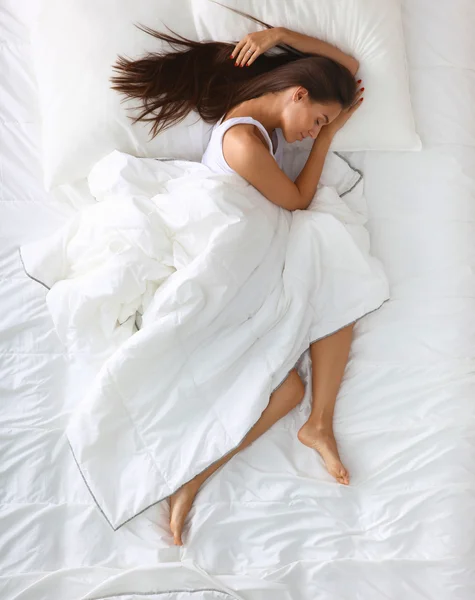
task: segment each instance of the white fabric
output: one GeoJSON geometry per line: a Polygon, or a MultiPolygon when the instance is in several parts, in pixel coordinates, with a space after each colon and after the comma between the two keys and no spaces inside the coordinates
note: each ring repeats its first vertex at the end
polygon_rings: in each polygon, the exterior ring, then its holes
{"type": "Polygon", "coordinates": [[[149,600],[292,600],[291,595],[284,584],[264,582],[256,578],[237,576],[211,576],[189,559],[177,562],[167,562],[149,567],[144,567],[127,570],[95,568],[93,577],[89,577],[89,582],[84,577],[85,573],[80,570],[68,570],[62,573],[50,573],[15,596],[9,596],[9,600],[52,600],[51,594],[53,589],[62,595],[54,597],[63,600],[134,600],[139,597],[149,600]]]}
{"type": "Polygon", "coordinates": [[[201,162],[207,166],[215,173],[228,174],[236,173],[227,163],[224,157],[222,145],[224,134],[232,127],[239,124],[251,124],[258,128],[264,137],[271,153],[275,159],[280,168],[283,168],[284,145],[285,141],[280,129],[275,130],[273,135],[274,143],[264,126],[261,123],[250,117],[236,117],[219,122],[213,127],[208,145],[202,157],[201,162]]]}
{"type": "MultiPolygon", "coordinates": [[[[78,208],[93,202],[82,184],[46,194],[41,181],[40,124],[29,34],[22,17],[29,18],[36,1],[2,0],[0,14],[0,509],[0,598],[13,600],[78,600],[112,578],[123,592],[144,591],[144,571],[161,573],[161,567],[189,558],[248,600],[263,600],[262,591],[237,585],[236,579],[252,577],[264,586],[277,583],[287,587],[291,600],[387,600],[474,600],[475,588],[473,567],[475,451],[475,280],[475,128],[472,99],[475,80],[475,4],[470,0],[406,0],[403,12],[416,121],[425,146],[421,153],[370,153],[350,157],[364,172],[372,251],[382,260],[391,283],[391,300],[357,325],[350,361],[336,408],[335,430],[342,455],[353,479],[348,490],[334,484],[316,455],[299,443],[295,435],[309,413],[310,388],[300,406],[212,477],[198,494],[184,532],[185,549],[171,548],[166,501],[159,504],[114,532],[97,508],[80,475],[65,436],[65,426],[89,385],[92,377],[58,339],[45,302],[46,289],[24,275],[17,247],[55,232],[78,208]]],[[[294,161],[292,145],[284,159],[294,161]]],[[[282,600],[272,589],[269,600],[282,600]]]]}
{"type": "MultiPolygon", "coordinates": [[[[166,26],[180,34],[195,39],[214,39],[222,41],[234,41],[261,26],[209,0],[137,0],[128,3],[109,0],[41,0],[33,32],[34,54],[43,122],[43,161],[46,185],[50,187],[86,177],[95,162],[114,149],[140,156],[183,158],[199,161],[206,146],[209,127],[192,114],[181,124],[150,141],[146,124],[131,125],[130,114],[119,95],[110,89],[112,66],[118,55],[135,56],[162,48],[161,43],[135,28],[133,23],[140,23],[163,31],[166,26]]],[[[283,26],[328,40],[355,54],[361,64],[360,75],[366,84],[365,101],[355,118],[336,136],[334,150],[383,150],[420,149],[420,141],[415,131],[408,86],[399,0],[293,0],[290,7],[286,1],[262,2],[258,0],[229,0],[224,3],[277,26],[283,26]]]]}
{"type": "Polygon", "coordinates": [[[25,269],[30,276],[51,287],[46,300],[60,338],[70,350],[107,359],[67,428],[74,456],[94,497],[114,529],[168,495],[237,446],[265,409],[272,391],[280,385],[311,342],[331,334],[380,307],[388,297],[388,285],[381,267],[369,252],[362,178],[336,155],[326,162],[328,176],[339,183],[353,179],[343,201],[334,187],[321,186],[309,210],[291,213],[270,202],[238,175],[224,176],[214,174],[201,164],[140,159],[114,151],[95,166],[89,178],[91,191],[99,203],[84,210],[55,235],[20,248],[25,269]],[[133,334],[137,311],[141,314],[140,331],[133,334]]]}

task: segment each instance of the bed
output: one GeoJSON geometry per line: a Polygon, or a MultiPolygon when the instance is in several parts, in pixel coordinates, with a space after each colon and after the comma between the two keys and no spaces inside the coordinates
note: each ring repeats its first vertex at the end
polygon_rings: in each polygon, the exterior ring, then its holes
{"type": "Polygon", "coordinates": [[[7,600],[64,600],[84,598],[158,598],[335,599],[467,600],[475,596],[474,552],[475,374],[475,109],[475,6],[468,0],[441,1],[405,0],[403,15],[416,125],[424,146],[422,152],[348,153],[347,158],[365,173],[365,191],[369,206],[373,253],[383,261],[391,284],[391,299],[383,308],[360,322],[337,408],[335,427],[343,458],[352,473],[353,483],[348,489],[334,485],[316,456],[302,447],[294,434],[309,410],[309,398],[264,436],[211,478],[195,500],[183,550],[170,546],[166,504],[155,506],[114,532],[92,499],[72,458],[64,433],[70,412],[80,400],[87,373],[78,357],[67,354],[57,338],[44,302],[46,290],[23,273],[18,246],[53,231],[82,205],[84,196],[75,188],[45,193],[42,183],[39,116],[28,29],[29,10],[10,0],[1,0],[0,15],[2,93],[0,99],[0,356],[0,495],[0,598],[7,600]]]}

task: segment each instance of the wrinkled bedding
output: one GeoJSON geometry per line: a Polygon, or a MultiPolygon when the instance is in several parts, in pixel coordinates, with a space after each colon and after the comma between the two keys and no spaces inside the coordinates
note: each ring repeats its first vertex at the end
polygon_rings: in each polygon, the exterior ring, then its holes
{"type": "MultiPolygon", "coordinates": [[[[166,501],[158,504],[114,531],[99,510],[74,461],[65,432],[72,413],[78,407],[97,372],[79,352],[67,351],[59,338],[46,303],[47,290],[25,274],[17,247],[55,234],[78,210],[95,203],[85,182],[50,193],[43,191],[40,158],[40,122],[27,21],[33,3],[1,0],[0,15],[0,278],[0,598],[11,600],[73,600],[106,597],[157,599],[152,593],[169,584],[170,598],[181,600],[173,566],[190,559],[213,578],[200,583],[180,572],[181,581],[198,590],[190,598],[207,598],[198,585],[219,589],[221,584],[247,600],[356,600],[472,600],[475,596],[474,557],[475,398],[475,124],[473,116],[475,85],[475,6],[472,0],[403,0],[403,14],[416,125],[425,147],[421,153],[367,153],[348,157],[364,174],[372,253],[381,260],[390,283],[391,298],[381,309],[359,321],[345,379],[336,407],[335,430],[343,460],[351,472],[352,485],[344,490],[330,479],[317,455],[297,442],[296,433],[308,415],[310,396],[264,436],[211,477],[197,497],[184,531],[184,549],[171,548],[166,501]]],[[[305,354],[298,369],[308,379],[308,364],[305,354]]]]}
{"type": "Polygon", "coordinates": [[[22,263],[30,277],[50,288],[46,300],[61,341],[68,349],[104,362],[73,416],[66,432],[75,458],[94,497],[114,529],[174,491],[237,446],[267,405],[271,392],[279,386],[312,342],[327,336],[380,307],[388,297],[388,284],[380,263],[370,255],[362,177],[337,155],[328,158],[322,182],[309,210],[289,212],[273,204],[237,175],[216,175],[199,163],[140,159],[115,151],[96,164],[89,177],[90,190],[98,203],[84,209],[54,235],[21,247],[22,263]]]}

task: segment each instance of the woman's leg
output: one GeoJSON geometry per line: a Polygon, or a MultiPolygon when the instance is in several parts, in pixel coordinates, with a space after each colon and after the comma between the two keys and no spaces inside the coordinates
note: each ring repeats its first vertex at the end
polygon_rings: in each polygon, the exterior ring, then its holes
{"type": "Polygon", "coordinates": [[[312,407],[310,417],[300,430],[298,436],[301,442],[319,452],[329,473],[336,478],[338,482],[347,485],[349,484],[349,474],[341,462],[333,432],[333,417],[335,403],[348,359],[353,333],[353,324],[311,345],[312,375],[312,407]]]}
{"type": "Polygon", "coordinates": [[[176,545],[182,545],[181,535],[186,516],[191,508],[195,496],[204,481],[240,451],[247,447],[269,429],[275,423],[301,402],[304,396],[305,388],[297,372],[293,370],[284,382],[271,396],[268,405],[259,419],[246,436],[238,447],[183,486],[174,494],[170,498],[170,525],[176,545]]]}

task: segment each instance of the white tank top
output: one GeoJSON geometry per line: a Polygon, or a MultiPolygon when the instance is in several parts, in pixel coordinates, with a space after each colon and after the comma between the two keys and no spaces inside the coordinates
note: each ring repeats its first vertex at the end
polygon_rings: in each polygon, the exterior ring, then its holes
{"type": "Polygon", "coordinates": [[[256,120],[250,117],[236,117],[223,121],[221,120],[214,125],[208,145],[203,155],[201,162],[210,168],[213,172],[223,174],[232,174],[236,172],[227,164],[223,154],[222,142],[225,132],[231,127],[238,124],[251,124],[256,126],[261,132],[268,144],[270,152],[275,159],[280,168],[282,168],[283,148],[284,137],[280,129],[275,129],[274,144],[264,126],[256,120]]]}

